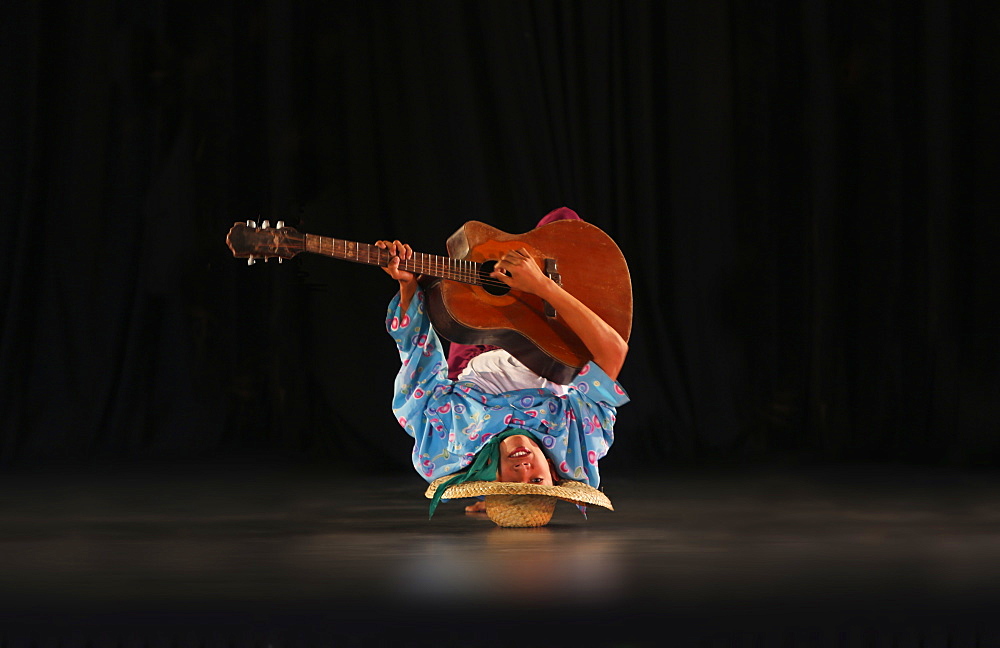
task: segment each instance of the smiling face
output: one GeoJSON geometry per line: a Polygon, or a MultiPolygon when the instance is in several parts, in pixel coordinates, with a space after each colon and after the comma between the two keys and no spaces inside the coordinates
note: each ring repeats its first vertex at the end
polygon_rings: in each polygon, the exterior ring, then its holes
{"type": "Polygon", "coordinates": [[[499,445],[499,460],[498,481],[528,483],[553,486],[554,471],[549,460],[532,437],[525,435],[514,435],[504,439],[499,445]]]}

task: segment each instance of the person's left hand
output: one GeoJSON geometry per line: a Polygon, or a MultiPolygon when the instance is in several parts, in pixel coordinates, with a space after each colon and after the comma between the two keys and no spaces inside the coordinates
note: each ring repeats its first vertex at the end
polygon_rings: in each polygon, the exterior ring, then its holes
{"type": "Polygon", "coordinates": [[[512,288],[532,294],[539,294],[551,281],[542,271],[538,264],[524,247],[516,250],[509,250],[497,264],[490,276],[504,283],[512,288]]]}
{"type": "Polygon", "coordinates": [[[399,264],[412,258],[413,254],[412,247],[399,241],[377,240],[375,246],[381,249],[387,250],[391,258],[388,266],[383,267],[383,270],[402,285],[410,284],[416,280],[416,276],[412,273],[400,269],[399,264]]]}

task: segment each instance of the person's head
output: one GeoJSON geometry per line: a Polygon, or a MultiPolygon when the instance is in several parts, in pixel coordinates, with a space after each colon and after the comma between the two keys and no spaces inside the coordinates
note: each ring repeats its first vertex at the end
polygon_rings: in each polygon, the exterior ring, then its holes
{"type": "Polygon", "coordinates": [[[484,497],[487,516],[498,525],[504,527],[530,527],[543,526],[549,522],[558,498],[582,506],[593,504],[613,510],[610,500],[599,490],[583,482],[560,478],[554,466],[531,433],[512,427],[488,439],[465,471],[440,477],[430,484],[425,494],[431,501],[429,514],[432,518],[439,502],[455,498],[484,497]]]}
{"type": "Polygon", "coordinates": [[[499,443],[499,451],[497,477],[496,481],[527,483],[551,486],[558,481],[554,466],[537,442],[530,435],[516,434],[505,438],[499,443]]]}

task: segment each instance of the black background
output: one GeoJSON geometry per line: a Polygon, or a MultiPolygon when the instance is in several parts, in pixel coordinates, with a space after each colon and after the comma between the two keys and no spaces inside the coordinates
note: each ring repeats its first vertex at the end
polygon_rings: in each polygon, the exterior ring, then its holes
{"type": "Polygon", "coordinates": [[[620,379],[633,401],[619,411],[617,440],[603,466],[604,478],[719,462],[874,462],[994,467],[1000,461],[996,246],[998,242],[998,19],[994,3],[817,2],[789,4],[737,0],[691,3],[629,2],[11,2],[1,9],[0,216],[3,220],[0,459],[4,466],[254,456],[313,461],[363,470],[409,471],[409,442],[388,410],[398,359],[382,320],[395,284],[378,269],[312,256],[250,267],[230,255],[223,240],[233,221],[278,219],[307,232],[358,241],[398,237],[424,252],[444,253],[444,240],[466,220],[482,220],[508,232],[526,232],[549,210],[566,205],[614,237],[629,261],[636,304],[631,352],[620,379]]]}

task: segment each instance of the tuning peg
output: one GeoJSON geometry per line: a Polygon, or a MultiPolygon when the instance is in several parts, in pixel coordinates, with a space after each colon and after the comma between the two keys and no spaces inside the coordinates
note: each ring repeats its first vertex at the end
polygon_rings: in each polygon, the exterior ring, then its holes
{"type": "Polygon", "coordinates": [[[247,220],[246,224],[248,228],[256,229],[257,226],[255,221],[251,220],[247,220]]]}
{"type": "Polygon", "coordinates": [[[264,220],[261,224],[261,229],[265,229],[269,228],[269,222],[268,220],[264,220]]]}
{"type": "Polygon", "coordinates": [[[276,222],[276,228],[280,229],[283,228],[284,228],[285,224],[283,220],[280,220],[276,222]]]}
{"type": "Polygon", "coordinates": [[[251,256],[249,257],[248,258],[248,266],[252,266],[255,262],[255,259],[251,256]]]}
{"type": "Polygon", "coordinates": [[[278,257],[277,259],[279,264],[281,264],[283,262],[283,258],[282,257],[278,257]]]}

